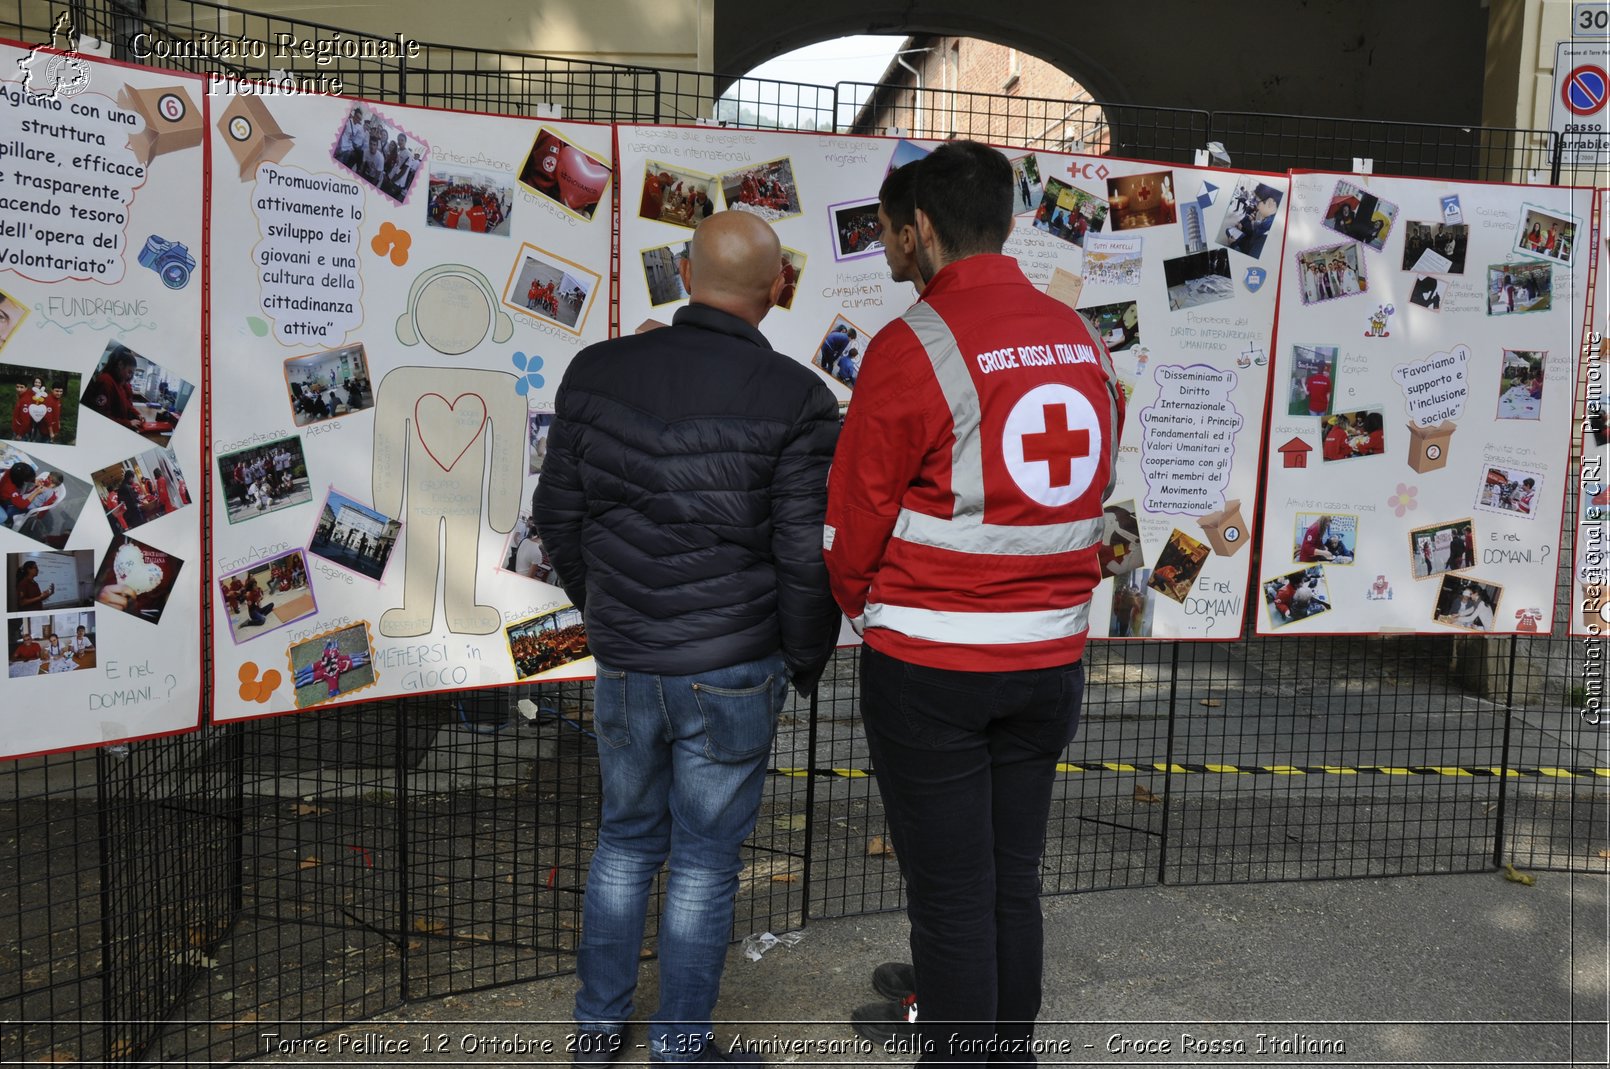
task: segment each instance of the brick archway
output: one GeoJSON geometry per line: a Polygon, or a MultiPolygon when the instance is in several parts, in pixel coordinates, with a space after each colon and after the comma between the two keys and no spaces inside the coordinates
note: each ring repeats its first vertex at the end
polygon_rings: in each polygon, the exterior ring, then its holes
{"type": "Polygon", "coordinates": [[[1470,0],[1422,0],[1411,19],[1389,15],[1385,6],[1324,0],[1303,4],[1268,3],[1233,9],[1186,0],[1146,0],[1124,5],[1050,5],[1041,0],[922,0],[816,0],[801,6],[716,0],[713,69],[735,75],[795,48],[844,35],[929,33],[979,37],[1020,49],[1064,69],[1104,102],[1219,110],[1344,115],[1425,122],[1473,123],[1481,118],[1488,11],[1470,0]]]}

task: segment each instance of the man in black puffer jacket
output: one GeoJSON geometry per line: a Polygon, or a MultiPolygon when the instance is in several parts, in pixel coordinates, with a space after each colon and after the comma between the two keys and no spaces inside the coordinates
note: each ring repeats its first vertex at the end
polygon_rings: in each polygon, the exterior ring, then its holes
{"type": "Polygon", "coordinates": [[[650,1061],[677,1064],[760,1064],[752,1054],[720,1050],[710,1026],[732,925],[741,844],[754,829],[775,725],[790,682],[808,697],[832,652],[840,615],[829,592],[821,548],[826,481],[839,426],[835,401],[815,372],[772,350],[757,328],[784,286],[778,239],[759,217],[731,210],[701,222],[681,271],[692,302],[676,313],[672,326],[596,344],[579,354],[563,378],[537,495],[536,523],[563,587],[584,616],[596,667],[594,718],[603,786],[602,820],[588,879],[578,960],[576,1063],[602,1065],[616,1058],[631,1010],[648,898],[657,872],[669,856],[671,869],[659,931],[660,1003],[650,1026],[650,1061]]]}

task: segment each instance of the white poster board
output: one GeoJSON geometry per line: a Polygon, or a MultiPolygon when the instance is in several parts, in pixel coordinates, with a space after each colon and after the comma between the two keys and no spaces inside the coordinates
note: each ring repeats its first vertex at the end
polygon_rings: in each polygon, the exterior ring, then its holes
{"type": "Polygon", "coordinates": [[[215,432],[212,527],[217,552],[208,592],[215,614],[216,721],[267,715],[315,706],[591,673],[578,613],[570,607],[528,525],[555,389],[578,349],[609,334],[610,127],[474,115],[326,97],[242,96],[214,100],[212,269],[215,432]]]}
{"type": "MultiPolygon", "coordinates": [[[[1117,488],[1109,503],[1110,531],[1102,565],[1110,577],[1095,592],[1092,637],[1234,639],[1239,633],[1249,576],[1248,521],[1256,492],[1287,185],[1286,177],[1004,148],[1015,169],[1017,224],[1006,251],[1017,258],[1031,281],[1086,313],[1108,340],[1129,403],[1117,488]]],[[[675,271],[688,239],[705,213],[740,203],[773,222],[787,258],[792,290],[760,327],[776,348],[816,368],[842,403],[851,398],[856,357],[876,331],[902,313],[918,295],[912,285],[891,282],[877,226],[877,193],[889,169],[923,156],[935,141],[627,125],[617,128],[621,190],[621,325],[628,332],[649,321],[666,322],[686,300],[675,271]],[[828,336],[853,330],[855,337],[836,349],[828,336]]]]}
{"type": "Polygon", "coordinates": [[[1272,392],[1257,623],[1259,633],[1490,633],[1549,630],[1556,593],[1558,534],[1568,468],[1574,377],[1588,294],[1590,190],[1317,173],[1294,174],[1292,213],[1280,293],[1280,333],[1272,392]]]}
{"type": "Polygon", "coordinates": [[[0,539],[6,582],[6,677],[0,681],[0,707],[13,713],[0,737],[0,757],[14,757],[173,733],[197,727],[201,700],[202,354],[201,350],[205,96],[200,78],[88,59],[49,48],[0,47],[0,171],[0,416],[0,497],[6,504],[0,539]]]}

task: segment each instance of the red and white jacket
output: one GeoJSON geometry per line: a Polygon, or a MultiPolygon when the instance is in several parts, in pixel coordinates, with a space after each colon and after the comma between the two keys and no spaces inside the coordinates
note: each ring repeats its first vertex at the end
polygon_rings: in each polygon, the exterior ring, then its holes
{"type": "Polygon", "coordinates": [[[1103,530],[1103,502],[1111,490],[1125,406],[1106,348],[1079,313],[1036,289],[1007,255],[978,255],[947,265],[930,281],[918,303],[878,333],[867,349],[830,472],[824,550],[835,600],[876,650],[911,663],[964,671],[1001,671],[1049,667],[1079,660],[1087,637],[1090,595],[1101,578],[1098,550],[1103,530]]]}

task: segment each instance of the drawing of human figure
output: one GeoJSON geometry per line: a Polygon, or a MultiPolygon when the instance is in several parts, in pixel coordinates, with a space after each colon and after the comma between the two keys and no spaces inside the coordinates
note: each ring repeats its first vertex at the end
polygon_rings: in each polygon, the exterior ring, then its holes
{"type": "Polygon", "coordinates": [[[523,475],[527,459],[527,401],[515,391],[515,375],[455,367],[416,367],[397,368],[386,375],[376,391],[372,484],[375,511],[404,520],[405,560],[402,605],[388,610],[380,617],[379,630],[388,637],[411,637],[431,632],[435,618],[435,589],[440,561],[437,532],[445,527],[445,613],[449,632],[488,635],[502,624],[498,608],[476,603],[475,586],[490,438],[490,490],[486,519],[494,531],[507,534],[518,520],[523,475]]]}

